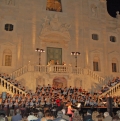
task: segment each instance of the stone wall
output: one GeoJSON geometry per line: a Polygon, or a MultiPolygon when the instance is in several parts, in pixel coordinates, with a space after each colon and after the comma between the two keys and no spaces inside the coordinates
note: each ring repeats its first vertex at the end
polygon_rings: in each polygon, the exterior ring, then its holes
{"type": "MultiPolygon", "coordinates": [[[[46,0],[5,0],[1,0],[0,3],[0,45],[0,72],[4,72],[8,73],[13,71],[29,63],[29,62],[34,65],[38,64],[38,54],[34,52],[37,47],[42,48],[46,51],[46,47],[57,47],[62,48],[63,52],[62,56],[62,60],[66,62],[66,64],[70,64],[75,65],[75,61],[74,57],[69,54],[73,51],[78,51],[82,54],[78,58],[78,66],[84,68],[88,68],[93,70],[93,61],[94,57],[99,58],[100,65],[100,69],[97,73],[102,76],[113,75],[120,75],[119,71],[120,69],[120,63],[119,65],[120,58],[119,54],[120,50],[119,45],[120,47],[120,43],[119,41],[120,37],[119,32],[120,32],[119,25],[120,21],[119,18],[119,14],[117,14],[117,18],[113,18],[108,15],[106,6],[106,2],[103,0],[62,0],[62,12],[46,11],[46,0]],[[12,52],[12,65],[9,67],[3,65],[4,58],[3,55],[3,51],[6,49],[10,49],[12,52]],[[118,67],[117,73],[112,73],[111,66],[112,60],[115,58],[117,61],[117,69],[118,67]],[[4,28],[5,24],[10,24],[14,25],[13,31],[6,31],[4,28]],[[90,35],[94,33],[99,35],[98,41],[92,39],[90,35]],[[116,38],[116,43],[110,42],[109,37],[114,35],[116,38]]],[[[46,53],[41,55],[41,64],[45,65],[47,60],[46,53]]]]}

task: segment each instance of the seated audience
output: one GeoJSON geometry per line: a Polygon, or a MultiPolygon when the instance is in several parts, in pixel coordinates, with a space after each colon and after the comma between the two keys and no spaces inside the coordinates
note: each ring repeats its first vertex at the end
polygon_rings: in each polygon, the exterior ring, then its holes
{"type": "Polygon", "coordinates": [[[103,121],[112,121],[112,117],[110,116],[108,112],[106,112],[104,113],[104,117],[103,121]]]}
{"type": "Polygon", "coordinates": [[[12,116],[11,121],[18,121],[22,120],[22,116],[20,114],[20,110],[18,108],[16,111],[16,115],[12,116]]]}
{"type": "Polygon", "coordinates": [[[87,114],[83,119],[83,121],[92,121],[92,113],[90,109],[89,111],[88,109],[87,114]]]}

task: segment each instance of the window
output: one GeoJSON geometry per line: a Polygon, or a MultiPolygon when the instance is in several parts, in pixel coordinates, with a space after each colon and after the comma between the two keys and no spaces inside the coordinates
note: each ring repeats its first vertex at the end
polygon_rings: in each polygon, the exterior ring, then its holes
{"type": "Polygon", "coordinates": [[[5,30],[8,31],[13,31],[13,25],[11,24],[5,24],[5,30]]]}
{"type": "Polygon", "coordinates": [[[98,40],[98,35],[96,34],[92,34],[92,39],[94,40],[98,40]]]}
{"type": "Polygon", "coordinates": [[[5,55],[5,66],[11,66],[12,59],[12,55],[5,55]]]}
{"type": "Polygon", "coordinates": [[[46,10],[51,11],[62,12],[62,9],[61,0],[47,0],[47,3],[46,10]]]}
{"type": "Polygon", "coordinates": [[[93,71],[100,71],[100,61],[99,57],[95,56],[93,60],[93,71]]]}
{"type": "Polygon", "coordinates": [[[117,72],[117,64],[116,63],[112,63],[112,72],[117,72]]]}
{"type": "Polygon", "coordinates": [[[116,37],[114,36],[110,36],[110,41],[112,42],[116,42],[116,37]]]}
{"type": "Polygon", "coordinates": [[[7,49],[6,48],[3,52],[3,66],[12,66],[12,54],[11,50],[7,49]]]}
{"type": "Polygon", "coordinates": [[[117,58],[112,58],[112,72],[118,72],[118,66],[119,64],[117,58]]]}
{"type": "Polygon", "coordinates": [[[99,71],[98,62],[93,62],[93,71],[99,71]]]}

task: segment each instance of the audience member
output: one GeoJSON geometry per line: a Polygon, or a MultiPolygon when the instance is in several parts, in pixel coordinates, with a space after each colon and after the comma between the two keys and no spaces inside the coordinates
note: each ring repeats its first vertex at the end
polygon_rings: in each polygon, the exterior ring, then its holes
{"type": "Polygon", "coordinates": [[[20,114],[20,110],[18,109],[16,109],[16,115],[12,116],[11,121],[18,121],[22,120],[22,116],[20,114]]]}
{"type": "Polygon", "coordinates": [[[104,113],[104,117],[103,121],[112,121],[112,117],[110,116],[108,112],[106,112],[104,113]]]}
{"type": "Polygon", "coordinates": [[[92,121],[92,114],[91,116],[92,113],[90,109],[89,111],[88,109],[87,114],[83,119],[83,121],[92,121]]]}
{"type": "Polygon", "coordinates": [[[29,116],[27,118],[28,121],[34,120],[35,121],[39,120],[38,119],[35,115],[34,117],[34,113],[32,111],[29,116]]]}

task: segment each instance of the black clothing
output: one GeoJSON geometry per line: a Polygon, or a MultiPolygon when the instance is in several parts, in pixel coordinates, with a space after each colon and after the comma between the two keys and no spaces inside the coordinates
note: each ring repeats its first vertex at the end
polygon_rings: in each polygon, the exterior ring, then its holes
{"type": "Polygon", "coordinates": [[[92,116],[90,115],[88,115],[84,117],[83,121],[92,121],[92,116]],[[89,119],[91,120],[88,120],[89,119]]]}

